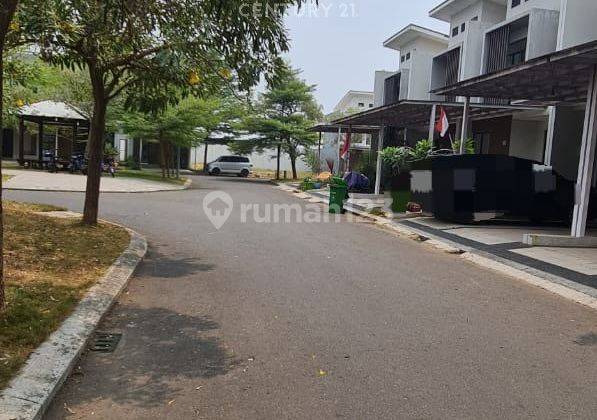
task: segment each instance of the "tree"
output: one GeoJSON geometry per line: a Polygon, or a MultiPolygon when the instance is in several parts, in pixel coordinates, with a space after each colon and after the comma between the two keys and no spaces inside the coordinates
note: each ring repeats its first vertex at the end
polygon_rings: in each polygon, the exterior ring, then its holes
{"type": "Polygon", "coordinates": [[[304,154],[306,149],[314,145],[317,140],[317,136],[307,130],[322,116],[320,107],[316,102],[313,95],[315,88],[299,78],[300,72],[291,68],[285,64],[280,69],[277,75],[270,83],[267,91],[261,97],[256,107],[256,113],[244,119],[243,126],[247,131],[260,135],[256,140],[249,142],[239,142],[230,146],[234,151],[245,154],[254,151],[262,151],[266,149],[279,148],[278,150],[287,154],[290,159],[293,179],[297,179],[296,161],[304,154]]]}
{"type": "Polygon", "coordinates": [[[199,95],[207,93],[220,79],[227,79],[232,68],[242,88],[248,88],[256,83],[262,73],[270,73],[274,68],[279,54],[288,49],[288,41],[283,22],[283,14],[290,6],[302,4],[305,0],[160,0],[135,0],[124,2],[117,0],[45,0],[48,5],[48,13],[31,13],[23,16],[22,24],[37,31],[41,56],[49,62],[71,68],[85,68],[89,74],[94,102],[88,147],[89,163],[83,221],[88,224],[97,223],[101,164],[108,103],[121,94],[155,98],[155,105],[165,107],[191,91],[199,95]],[[177,86],[176,94],[170,96],[163,93],[170,86],[177,86]]]}
{"type": "Polygon", "coordinates": [[[169,106],[164,110],[148,113],[123,111],[119,119],[120,127],[133,138],[157,142],[160,147],[160,162],[162,170],[162,177],[170,176],[172,158],[171,154],[174,147],[190,147],[195,146],[206,138],[209,133],[220,123],[223,117],[220,112],[222,104],[221,98],[215,97],[202,99],[194,97],[188,97],[178,104],[169,106]]]}
{"type": "MultiPolygon", "coordinates": [[[[3,126],[4,102],[4,63],[5,51],[17,44],[14,40],[15,29],[14,26],[14,18],[19,4],[19,0],[1,0],[0,3],[0,93],[0,130],[3,126]]],[[[4,244],[3,239],[3,218],[2,195],[2,167],[0,161],[0,311],[4,310],[6,305],[5,298],[4,272],[3,255],[4,244]]],[[[23,8],[30,10],[32,5],[27,1],[23,1],[23,8]]],[[[39,14],[44,10],[40,7],[39,14]]]]}

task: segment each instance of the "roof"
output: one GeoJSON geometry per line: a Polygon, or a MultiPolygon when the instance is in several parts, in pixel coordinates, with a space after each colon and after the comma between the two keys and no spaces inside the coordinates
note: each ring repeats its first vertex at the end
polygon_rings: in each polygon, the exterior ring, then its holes
{"type": "Polygon", "coordinates": [[[383,46],[391,49],[400,50],[405,45],[413,41],[418,38],[423,38],[442,43],[447,45],[449,40],[448,35],[443,33],[414,24],[410,24],[383,42],[383,46]]]}
{"type": "MultiPolygon", "coordinates": [[[[452,16],[470,6],[478,2],[480,0],[446,0],[434,8],[429,12],[429,16],[446,22],[451,23],[452,16]]],[[[507,6],[507,0],[486,0],[505,6],[507,6]]]]}
{"type": "Polygon", "coordinates": [[[343,133],[350,129],[351,133],[358,134],[373,134],[379,132],[380,128],[379,126],[345,125],[332,124],[321,123],[309,128],[309,132],[333,133],[337,133],[340,129],[343,133]]]}
{"type": "Polygon", "coordinates": [[[374,92],[367,91],[349,90],[340,100],[334,107],[334,111],[341,111],[346,110],[345,105],[349,100],[351,96],[368,96],[373,102],[374,96],[374,92]]]}
{"type": "MultiPolygon", "coordinates": [[[[370,125],[404,127],[419,127],[429,123],[430,114],[432,106],[436,105],[444,107],[450,120],[461,118],[464,104],[459,102],[444,102],[417,100],[405,100],[392,104],[376,108],[332,121],[332,124],[345,126],[356,125],[370,125]]],[[[514,112],[537,110],[543,109],[543,107],[533,106],[510,105],[506,106],[470,103],[470,111],[471,118],[490,117],[510,114],[514,112]]]]}
{"type": "Polygon", "coordinates": [[[88,121],[89,119],[84,112],[69,104],[62,102],[58,102],[47,100],[20,107],[18,114],[22,116],[34,117],[42,119],[56,119],[78,121],[88,121]]]}
{"type": "Polygon", "coordinates": [[[585,102],[588,90],[588,84],[594,68],[597,64],[597,40],[588,43],[577,46],[539,57],[513,67],[492,73],[465,80],[450,86],[434,90],[433,92],[440,95],[451,95],[475,97],[496,98],[515,100],[527,100],[541,103],[545,105],[561,102],[585,102]]]}

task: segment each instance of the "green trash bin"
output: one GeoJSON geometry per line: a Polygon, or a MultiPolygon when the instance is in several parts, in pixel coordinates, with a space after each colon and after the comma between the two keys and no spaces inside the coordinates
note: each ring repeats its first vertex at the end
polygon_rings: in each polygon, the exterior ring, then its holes
{"type": "Polygon", "coordinates": [[[333,177],[331,180],[330,186],[329,209],[329,213],[339,214],[344,212],[343,207],[343,203],[347,196],[348,184],[341,178],[337,177],[333,177]]]}

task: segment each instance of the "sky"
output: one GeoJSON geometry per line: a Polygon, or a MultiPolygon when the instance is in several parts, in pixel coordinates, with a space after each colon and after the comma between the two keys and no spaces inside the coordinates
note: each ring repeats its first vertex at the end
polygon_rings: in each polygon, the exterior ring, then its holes
{"type": "Polygon", "coordinates": [[[382,46],[383,42],[408,24],[413,23],[447,33],[449,24],[428,17],[428,12],[443,0],[320,0],[320,7],[309,6],[298,13],[292,12],[285,18],[291,41],[291,47],[288,57],[294,67],[299,68],[303,71],[302,76],[308,83],[317,85],[316,97],[326,113],[331,112],[336,103],[341,99],[348,90],[358,90],[373,91],[374,75],[375,70],[385,70],[394,71],[398,69],[399,61],[398,52],[382,46]]]}

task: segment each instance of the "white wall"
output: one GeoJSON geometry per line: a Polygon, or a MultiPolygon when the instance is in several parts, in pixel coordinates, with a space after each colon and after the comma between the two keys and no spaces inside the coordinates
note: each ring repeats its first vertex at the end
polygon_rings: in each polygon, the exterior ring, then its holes
{"type": "MultiPolygon", "coordinates": [[[[507,19],[511,18],[526,12],[533,8],[545,9],[554,10],[560,10],[561,4],[561,0],[521,0],[521,4],[519,6],[512,8],[512,0],[508,0],[507,19]]],[[[593,0],[582,0],[580,1],[588,3],[593,0]]]]}
{"type": "Polygon", "coordinates": [[[382,106],[384,101],[385,85],[385,79],[397,73],[388,71],[381,70],[375,72],[374,81],[374,107],[378,107],[382,106]]]}
{"type": "Polygon", "coordinates": [[[558,42],[558,49],[564,49],[591,41],[597,40],[597,1],[593,0],[562,0],[562,7],[560,15],[560,22],[558,42]]]}
{"type": "Polygon", "coordinates": [[[543,158],[545,146],[545,134],[548,125],[547,121],[521,120],[514,119],[512,123],[510,143],[509,155],[539,162],[543,162],[543,158]]]}
{"type": "Polygon", "coordinates": [[[557,46],[559,19],[560,21],[560,13],[552,10],[545,10],[535,9],[530,12],[529,22],[526,59],[529,60],[556,51],[557,46]]]}
{"type": "Polygon", "coordinates": [[[408,79],[408,84],[404,85],[403,80],[401,80],[401,98],[413,100],[430,100],[429,85],[431,79],[433,58],[445,49],[445,44],[428,40],[424,38],[417,38],[415,41],[405,46],[404,50],[401,50],[401,55],[408,51],[411,51],[411,59],[405,63],[401,63],[401,70],[409,70],[405,75],[408,79]],[[402,92],[403,86],[408,86],[408,92],[402,92]]]}
{"type": "Polygon", "coordinates": [[[334,108],[334,112],[345,112],[351,110],[357,110],[359,111],[366,110],[373,107],[374,101],[374,93],[350,92],[342,98],[342,99],[334,108]]]}
{"type": "Polygon", "coordinates": [[[450,39],[449,44],[450,47],[463,43],[465,39],[471,19],[475,17],[481,19],[483,8],[483,3],[484,2],[480,1],[472,5],[453,15],[451,19],[449,34],[450,39]],[[458,27],[458,35],[455,37],[452,36],[453,29],[458,27]],[[461,31],[461,25],[464,23],[466,27],[464,32],[461,31]]]}
{"type": "MultiPolygon", "coordinates": [[[[254,153],[248,156],[249,157],[254,168],[261,169],[276,170],[276,150],[269,150],[262,154],[254,153]]],[[[208,145],[208,162],[214,161],[214,160],[223,155],[233,155],[234,153],[229,150],[227,146],[223,145],[208,145]]],[[[189,164],[191,168],[195,164],[203,164],[204,154],[204,146],[201,145],[190,150],[189,164]]],[[[281,170],[291,171],[290,161],[286,155],[282,154],[281,163],[281,170]]],[[[301,158],[297,162],[297,170],[300,171],[311,171],[310,170],[301,158]]]]}

